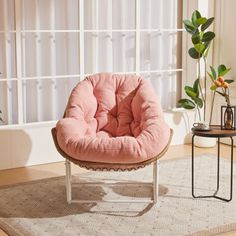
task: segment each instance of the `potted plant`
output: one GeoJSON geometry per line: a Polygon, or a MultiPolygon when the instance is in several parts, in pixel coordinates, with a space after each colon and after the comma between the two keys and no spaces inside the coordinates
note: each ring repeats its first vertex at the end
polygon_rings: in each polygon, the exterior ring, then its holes
{"type": "Polygon", "coordinates": [[[197,74],[197,78],[194,83],[193,87],[189,86],[185,86],[185,93],[190,99],[187,98],[181,99],[177,102],[180,106],[186,109],[197,109],[199,116],[199,122],[201,119],[200,109],[203,108],[203,121],[206,121],[206,92],[203,91],[206,90],[206,77],[207,73],[206,69],[207,63],[207,57],[210,46],[212,41],[215,37],[214,32],[207,30],[214,20],[214,16],[208,19],[206,17],[202,17],[199,11],[195,10],[192,15],[191,20],[184,20],[183,23],[186,30],[191,36],[192,41],[193,45],[188,51],[190,57],[197,61],[197,66],[198,70],[197,74]],[[204,64],[203,68],[201,66],[201,61],[202,59],[204,64]],[[203,79],[203,87],[201,83],[203,79]],[[200,77],[204,74],[203,78],[200,77]],[[202,74],[202,68],[204,71],[202,74]]]}
{"type": "Polygon", "coordinates": [[[213,97],[211,105],[210,120],[210,124],[212,120],[212,118],[213,110],[215,98],[216,93],[224,97],[225,98],[226,106],[222,106],[226,108],[224,114],[221,114],[221,118],[225,118],[223,123],[223,119],[221,119],[221,125],[223,129],[230,129],[235,128],[235,125],[233,117],[235,117],[235,113],[232,108],[233,108],[230,101],[230,94],[229,85],[235,80],[230,80],[224,79],[224,77],[231,69],[232,68],[228,68],[224,65],[222,64],[218,66],[217,71],[211,66],[210,65],[211,72],[207,72],[212,82],[211,88],[210,88],[213,92],[213,97]]]}
{"type": "MultiPolygon", "coordinates": [[[[183,98],[178,101],[179,106],[188,109],[193,109],[197,111],[198,115],[199,122],[206,122],[206,108],[207,106],[206,101],[207,97],[206,93],[207,83],[207,58],[211,43],[215,36],[214,32],[208,30],[208,29],[214,21],[214,17],[209,18],[203,17],[199,11],[195,10],[192,15],[190,20],[187,19],[183,21],[184,26],[187,32],[191,35],[192,45],[188,52],[189,56],[196,61],[197,67],[197,74],[196,79],[193,84],[193,86],[186,85],[184,88],[186,94],[188,98],[183,98]],[[203,112],[203,120],[201,114],[203,112]]],[[[209,141],[204,140],[199,142],[196,139],[196,146],[202,146],[207,147],[215,145],[215,139],[207,140],[209,141]]]]}

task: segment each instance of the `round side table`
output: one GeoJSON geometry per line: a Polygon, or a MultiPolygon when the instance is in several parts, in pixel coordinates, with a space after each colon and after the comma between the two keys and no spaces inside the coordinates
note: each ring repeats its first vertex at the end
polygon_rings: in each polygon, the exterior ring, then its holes
{"type": "Polygon", "coordinates": [[[204,131],[192,129],[193,136],[192,137],[192,196],[195,198],[215,198],[228,202],[232,200],[233,179],[233,153],[234,147],[233,149],[234,144],[233,137],[236,136],[236,130],[222,130],[220,126],[213,125],[215,126],[210,126],[210,131],[204,131]],[[196,196],[194,193],[194,140],[195,136],[198,136],[212,138],[216,138],[218,139],[217,158],[217,188],[214,194],[212,195],[208,195],[202,196],[204,195],[196,196]],[[219,191],[220,167],[220,139],[223,138],[230,138],[231,140],[231,161],[230,172],[231,170],[230,177],[230,197],[228,198],[224,198],[217,195],[218,191],[219,191]]]}

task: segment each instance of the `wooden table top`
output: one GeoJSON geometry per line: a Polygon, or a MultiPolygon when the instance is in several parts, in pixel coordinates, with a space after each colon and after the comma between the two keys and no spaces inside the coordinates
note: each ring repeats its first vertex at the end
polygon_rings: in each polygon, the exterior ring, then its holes
{"type": "Polygon", "coordinates": [[[192,133],[197,136],[208,137],[231,137],[236,136],[236,130],[222,130],[220,125],[211,125],[209,131],[195,130],[196,129],[192,128],[192,133]]]}

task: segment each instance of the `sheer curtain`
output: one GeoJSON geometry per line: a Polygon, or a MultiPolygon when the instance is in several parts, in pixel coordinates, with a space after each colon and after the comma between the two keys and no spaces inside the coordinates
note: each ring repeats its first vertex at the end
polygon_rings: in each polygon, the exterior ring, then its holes
{"type": "Polygon", "coordinates": [[[135,72],[135,0],[93,0],[85,1],[85,23],[84,27],[85,31],[85,74],[91,74],[95,72],[107,71],[112,72],[135,72]]]}
{"type": "Polygon", "coordinates": [[[175,71],[177,68],[177,56],[178,50],[177,45],[178,31],[174,30],[178,28],[178,17],[177,13],[180,1],[170,0],[157,0],[159,1],[152,0],[144,1],[146,0],[141,0],[141,29],[156,29],[156,31],[142,32],[141,35],[141,46],[140,50],[141,66],[141,71],[147,71],[147,72],[143,74],[144,77],[150,79],[158,96],[159,96],[164,109],[172,108],[176,106],[177,92],[177,72],[175,71]],[[162,71],[150,73],[148,71],[162,71]]]}
{"type": "Polygon", "coordinates": [[[19,113],[23,118],[23,123],[56,120],[62,116],[67,100],[72,88],[86,75],[101,72],[135,73],[139,64],[138,72],[146,79],[150,79],[158,96],[159,96],[164,109],[175,107],[178,87],[178,54],[179,50],[177,43],[179,34],[176,30],[178,26],[178,9],[180,0],[83,0],[83,10],[80,0],[1,0],[0,5],[0,73],[0,109],[3,113],[3,118],[6,124],[18,123],[19,113]],[[16,29],[15,14],[20,14],[20,29],[16,29]],[[17,63],[16,59],[17,47],[21,50],[21,63],[17,63]],[[22,72],[21,78],[16,77],[19,64],[22,72]],[[20,30],[20,40],[16,41],[16,30],[20,30]],[[18,99],[22,99],[22,108],[18,106],[18,99]],[[18,88],[20,82],[22,86],[22,90],[18,88]],[[16,8],[16,1],[20,7],[16,8]],[[81,19],[81,11],[84,17],[81,19]]]}
{"type": "Polygon", "coordinates": [[[32,78],[24,80],[24,89],[23,93],[24,105],[24,122],[55,120],[62,116],[66,103],[68,97],[71,90],[79,80],[80,69],[79,54],[79,4],[77,0],[26,0],[22,0],[22,7],[22,51],[24,51],[23,62],[23,77],[32,78]]]}
{"type": "Polygon", "coordinates": [[[17,84],[16,80],[9,80],[16,77],[16,62],[15,58],[16,44],[15,35],[14,31],[15,29],[14,4],[14,0],[2,0],[0,3],[0,74],[0,109],[2,112],[1,117],[9,124],[13,123],[17,123],[17,97],[15,96],[17,93],[17,84]]]}

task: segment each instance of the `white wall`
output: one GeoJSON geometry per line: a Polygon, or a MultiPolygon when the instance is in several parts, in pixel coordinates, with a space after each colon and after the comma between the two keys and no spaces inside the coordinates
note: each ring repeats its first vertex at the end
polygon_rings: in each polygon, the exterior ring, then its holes
{"type": "Polygon", "coordinates": [[[0,128],[0,148],[1,152],[0,161],[0,169],[6,169],[20,167],[53,162],[62,161],[63,159],[56,151],[53,141],[51,137],[51,128],[55,125],[52,123],[46,123],[40,126],[36,125],[12,126],[6,129],[2,125],[0,128]]]}
{"type": "Polygon", "coordinates": [[[192,138],[191,131],[192,125],[195,121],[196,123],[196,115],[195,111],[189,111],[182,109],[175,109],[177,110],[166,112],[165,113],[165,119],[168,124],[174,131],[173,139],[172,140],[171,145],[177,145],[182,144],[191,143],[191,136],[192,138]]]}

